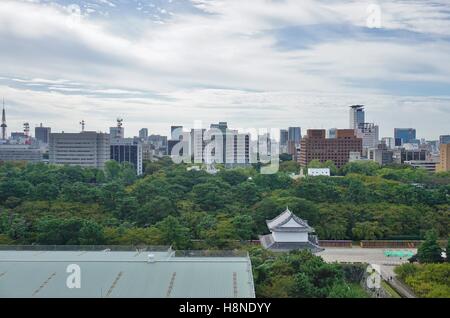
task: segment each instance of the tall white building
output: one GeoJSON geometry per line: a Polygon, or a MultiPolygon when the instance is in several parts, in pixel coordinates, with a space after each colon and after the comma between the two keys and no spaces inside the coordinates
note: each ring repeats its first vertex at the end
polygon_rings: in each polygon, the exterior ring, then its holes
{"type": "Polygon", "coordinates": [[[240,133],[236,130],[228,130],[226,138],[226,165],[229,166],[241,165],[245,165],[250,163],[250,134],[246,133],[240,133]]]}
{"type": "Polygon", "coordinates": [[[363,143],[363,149],[366,154],[368,148],[375,148],[379,143],[379,126],[372,123],[365,123],[365,111],[363,105],[354,105],[350,106],[349,127],[350,129],[354,129],[357,137],[362,139],[363,143]]]}
{"type": "MultiPolygon", "coordinates": [[[[195,129],[191,129],[190,136],[189,146],[189,150],[190,156],[192,156],[195,163],[202,163],[204,160],[204,151],[205,145],[204,140],[204,136],[206,129],[197,128],[195,129]]],[[[178,140],[183,139],[184,141],[184,136],[181,137],[183,138],[178,137],[178,140]]],[[[187,147],[187,143],[183,145],[187,147]]]]}
{"type": "Polygon", "coordinates": [[[357,137],[362,139],[363,143],[363,149],[376,148],[379,143],[379,126],[372,123],[363,123],[358,128],[356,133],[357,137]]]}
{"type": "MultiPolygon", "coordinates": [[[[189,153],[193,158],[195,163],[203,163],[210,164],[219,163],[228,166],[244,165],[250,163],[250,134],[246,133],[240,133],[236,130],[221,127],[222,129],[213,126],[211,129],[192,129],[189,137],[183,137],[183,140],[185,139],[189,140],[189,153]]],[[[185,143],[182,147],[188,147],[185,143]]],[[[185,141],[180,141],[179,143],[183,143],[185,141]]]]}
{"type": "Polygon", "coordinates": [[[74,165],[85,167],[91,167],[103,169],[106,161],[110,160],[110,135],[108,134],[89,131],[78,133],[50,133],[49,150],[49,162],[53,164],[74,165]]]}

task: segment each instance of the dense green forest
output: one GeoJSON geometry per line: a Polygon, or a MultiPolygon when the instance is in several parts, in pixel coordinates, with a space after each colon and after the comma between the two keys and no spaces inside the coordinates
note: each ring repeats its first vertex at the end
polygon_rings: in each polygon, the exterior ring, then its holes
{"type": "Polygon", "coordinates": [[[256,293],[260,298],[365,298],[369,296],[360,284],[363,279],[366,266],[361,264],[339,264],[335,263],[331,264],[324,262],[322,258],[314,255],[306,251],[293,251],[289,253],[279,253],[275,254],[261,248],[253,248],[250,252],[253,268],[256,293]]]}
{"type": "Polygon", "coordinates": [[[450,298],[450,263],[445,263],[415,264],[406,263],[396,268],[396,272],[403,281],[410,286],[417,296],[424,298],[450,298]]]}
{"type": "Polygon", "coordinates": [[[338,170],[329,163],[312,162],[311,166],[331,166],[334,177],[310,177],[294,180],[288,174],[299,171],[298,165],[291,161],[282,161],[279,174],[263,175],[258,172],[258,166],[228,170],[223,169],[214,176],[202,171],[187,171],[186,166],[173,164],[169,157],[156,162],[146,162],[144,176],[137,178],[131,165],[108,162],[105,171],[75,167],[40,164],[4,163],[0,164],[0,244],[121,244],[173,245],[177,249],[203,248],[216,249],[238,248],[242,241],[254,239],[268,232],[265,221],[276,216],[287,207],[314,227],[320,239],[410,239],[421,238],[432,228],[442,238],[447,238],[450,207],[450,173],[430,174],[423,170],[402,166],[381,167],[373,163],[351,163],[338,170]]]}

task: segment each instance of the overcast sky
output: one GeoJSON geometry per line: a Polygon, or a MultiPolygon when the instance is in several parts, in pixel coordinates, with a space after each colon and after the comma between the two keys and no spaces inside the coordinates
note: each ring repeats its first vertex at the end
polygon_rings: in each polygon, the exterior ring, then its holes
{"type": "Polygon", "coordinates": [[[392,136],[394,127],[415,127],[419,138],[436,139],[442,134],[450,134],[450,0],[428,1],[274,0],[0,0],[0,97],[5,97],[9,132],[21,130],[23,122],[29,122],[32,128],[41,122],[55,131],[80,131],[79,122],[84,119],[88,130],[107,131],[117,117],[123,117],[126,135],[136,135],[139,128],[147,127],[151,133],[169,134],[169,125],[180,124],[191,128],[195,120],[201,120],[206,127],[212,122],[227,121],[232,128],[283,128],[289,126],[312,128],[348,128],[348,105],[366,104],[366,120],[380,125],[381,136],[392,136]],[[381,28],[376,28],[376,7],[369,4],[378,4],[381,9],[381,28]]]}

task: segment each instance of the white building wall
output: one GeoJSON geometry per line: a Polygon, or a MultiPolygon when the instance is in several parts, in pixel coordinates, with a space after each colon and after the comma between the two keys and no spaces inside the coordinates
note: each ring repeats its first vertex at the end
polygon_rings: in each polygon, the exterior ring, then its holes
{"type": "Polygon", "coordinates": [[[83,132],[79,133],[53,133],[50,135],[49,154],[49,162],[55,164],[79,165],[85,167],[93,167],[103,169],[106,161],[109,160],[109,135],[93,132],[83,132]]]}
{"type": "Polygon", "coordinates": [[[330,170],[329,168],[309,168],[308,171],[308,176],[329,176],[331,175],[330,170]]]}
{"type": "Polygon", "coordinates": [[[357,137],[362,139],[363,143],[363,148],[367,149],[370,148],[374,148],[378,145],[379,141],[379,127],[376,125],[372,125],[374,126],[370,126],[363,128],[365,129],[358,129],[357,132],[357,137]]]}
{"type": "Polygon", "coordinates": [[[273,236],[275,242],[308,242],[308,233],[288,232],[272,232],[272,236],[273,236]]]}

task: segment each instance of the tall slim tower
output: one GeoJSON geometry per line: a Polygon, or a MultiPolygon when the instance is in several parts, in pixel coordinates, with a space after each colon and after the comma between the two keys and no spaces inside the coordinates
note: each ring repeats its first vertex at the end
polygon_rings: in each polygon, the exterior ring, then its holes
{"type": "Polygon", "coordinates": [[[6,140],[6,130],[7,126],[6,122],[5,105],[4,100],[3,98],[3,102],[2,119],[2,124],[0,125],[2,132],[2,140],[6,140]]]}
{"type": "Polygon", "coordinates": [[[354,106],[350,106],[350,119],[349,128],[357,130],[357,129],[361,127],[359,126],[365,123],[365,117],[364,106],[362,105],[352,105],[354,106]]]}

